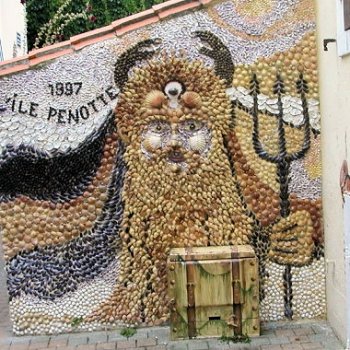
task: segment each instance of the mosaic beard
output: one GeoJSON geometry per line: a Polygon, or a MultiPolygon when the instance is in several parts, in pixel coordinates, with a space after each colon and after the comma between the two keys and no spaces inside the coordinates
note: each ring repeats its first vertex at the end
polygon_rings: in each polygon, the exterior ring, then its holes
{"type": "MultiPolygon", "coordinates": [[[[232,175],[229,163],[223,150],[223,146],[214,140],[212,148],[207,156],[200,156],[194,152],[182,150],[188,166],[187,170],[180,170],[169,163],[167,150],[161,151],[156,157],[149,159],[137,156],[130,162],[126,180],[128,191],[125,195],[125,216],[132,215],[128,226],[132,227],[137,225],[139,219],[134,219],[138,212],[141,220],[149,222],[148,232],[155,233],[154,247],[159,245],[160,250],[168,247],[202,245],[220,245],[230,243],[239,244],[247,242],[246,238],[250,230],[243,229],[242,222],[246,222],[246,216],[240,199],[237,193],[235,180],[232,175]],[[158,230],[162,238],[161,243],[157,238],[158,230]],[[169,232],[169,240],[165,240],[165,232],[169,232]]],[[[140,237],[149,235],[145,232],[140,237]]],[[[149,239],[153,238],[151,233],[149,239]]]]}
{"type": "Polygon", "coordinates": [[[126,84],[115,111],[118,133],[127,146],[124,156],[127,169],[124,180],[123,192],[124,214],[121,231],[120,271],[114,292],[90,317],[91,321],[157,324],[166,321],[169,314],[166,262],[170,249],[176,247],[240,244],[247,244],[252,230],[252,219],[247,214],[238,192],[237,181],[230,166],[223,140],[230,127],[231,105],[225,91],[224,81],[219,79],[212,70],[205,67],[198,61],[190,62],[185,59],[165,58],[160,61],[151,61],[144,67],[135,70],[126,84]]]}
{"type": "MultiPolygon", "coordinates": [[[[140,143],[128,145],[125,155],[128,169],[126,174],[123,196],[125,205],[123,226],[121,234],[121,266],[118,285],[111,298],[100,308],[114,319],[129,322],[145,322],[149,324],[166,321],[168,317],[166,261],[171,248],[176,247],[241,244],[248,244],[253,222],[248,216],[237,192],[236,184],[218,132],[213,131],[212,148],[206,157],[199,157],[193,161],[188,159],[189,171],[172,171],[165,157],[160,154],[158,158],[146,159],[139,149],[140,143]]],[[[98,311],[93,319],[106,317],[98,311]]]]}

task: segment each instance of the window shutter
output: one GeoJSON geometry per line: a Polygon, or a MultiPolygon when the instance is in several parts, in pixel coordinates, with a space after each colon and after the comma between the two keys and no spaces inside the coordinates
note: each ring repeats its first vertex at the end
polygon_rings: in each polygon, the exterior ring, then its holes
{"type": "Polygon", "coordinates": [[[344,30],[349,30],[350,28],[350,0],[343,0],[344,12],[344,30]]]}

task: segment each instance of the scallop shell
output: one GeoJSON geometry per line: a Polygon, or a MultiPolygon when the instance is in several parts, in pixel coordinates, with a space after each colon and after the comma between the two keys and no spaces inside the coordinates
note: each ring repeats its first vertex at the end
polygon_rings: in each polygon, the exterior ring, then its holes
{"type": "Polygon", "coordinates": [[[181,98],[185,106],[189,108],[196,108],[200,107],[202,103],[200,95],[197,93],[192,91],[188,91],[184,93],[181,98]]]}
{"type": "Polygon", "coordinates": [[[149,92],[146,97],[144,103],[145,106],[149,108],[161,108],[163,104],[166,100],[166,96],[160,91],[156,90],[152,90],[154,91],[149,92]]]}
{"type": "Polygon", "coordinates": [[[208,146],[208,142],[205,136],[201,134],[197,134],[189,138],[188,142],[189,144],[190,149],[194,151],[198,151],[198,152],[202,153],[206,150],[208,146]]]}
{"type": "Polygon", "coordinates": [[[146,151],[151,152],[152,152],[156,149],[161,147],[161,138],[159,135],[149,134],[147,135],[146,135],[142,143],[142,145],[146,151]]]}

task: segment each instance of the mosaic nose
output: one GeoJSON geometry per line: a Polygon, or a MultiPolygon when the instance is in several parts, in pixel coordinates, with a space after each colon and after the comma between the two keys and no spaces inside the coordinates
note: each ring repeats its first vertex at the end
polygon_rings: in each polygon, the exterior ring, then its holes
{"type": "Polygon", "coordinates": [[[183,145],[182,142],[181,138],[176,128],[173,125],[171,136],[168,145],[172,147],[173,148],[178,148],[182,146],[183,145]]]}

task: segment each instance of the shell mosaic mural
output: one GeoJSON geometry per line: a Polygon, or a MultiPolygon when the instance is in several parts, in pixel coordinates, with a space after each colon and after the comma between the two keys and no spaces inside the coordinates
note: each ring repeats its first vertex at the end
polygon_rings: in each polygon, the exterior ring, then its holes
{"type": "Polygon", "coordinates": [[[320,166],[320,121],[318,93],[314,3],[310,0],[225,0],[195,11],[185,12],[118,37],[93,44],[76,53],[59,58],[38,68],[3,77],[0,83],[0,161],[0,229],[6,267],[10,312],[15,335],[55,333],[123,324],[155,325],[167,322],[169,315],[166,276],[166,259],[172,247],[251,244],[259,259],[260,289],[260,316],[262,320],[276,320],[323,317],[325,313],[325,294],[324,245],[322,228],[320,166]]]}

